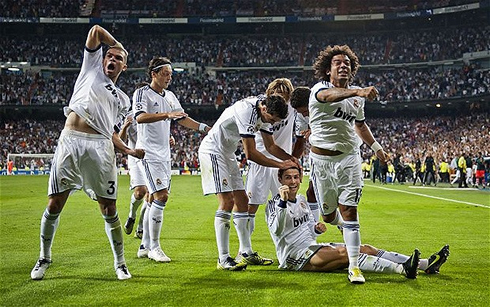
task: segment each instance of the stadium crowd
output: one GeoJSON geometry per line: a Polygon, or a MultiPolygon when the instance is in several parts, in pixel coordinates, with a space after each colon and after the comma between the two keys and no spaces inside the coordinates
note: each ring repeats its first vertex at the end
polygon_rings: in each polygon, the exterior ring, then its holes
{"type": "Polygon", "coordinates": [[[81,16],[104,17],[181,17],[204,16],[216,17],[237,16],[263,16],[286,15],[309,16],[321,16],[327,14],[357,14],[422,10],[470,3],[475,2],[470,0],[443,0],[437,1],[415,0],[409,2],[401,1],[378,0],[375,4],[366,4],[362,1],[329,1],[328,6],[320,5],[319,1],[305,0],[253,0],[249,1],[229,0],[181,0],[177,1],[153,0],[99,0],[96,6],[94,0],[69,1],[65,0],[6,0],[1,2],[2,16],[19,18],[32,17],[77,17],[81,16]],[[84,13],[87,7],[91,8],[88,13],[84,13]]]}
{"type": "MultiPolygon", "coordinates": [[[[443,99],[455,97],[473,97],[487,94],[490,90],[490,74],[475,64],[458,68],[446,68],[442,66],[433,66],[425,68],[402,68],[391,70],[380,70],[370,69],[360,70],[353,84],[363,87],[373,85],[377,87],[380,93],[379,101],[386,102],[410,101],[436,99],[443,99]]],[[[197,73],[183,72],[174,74],[171,89],[183,104],[200,105],[229,105],[243,97],[265,92],[265,85],[277,77],[286,77],[291,79],[294,84],[307,86],[314,83],[314,75],[308,71],[282,71],[278,70],[242,71],[221,71],[212,75],[199,68],[197,73]]],[[[1,73],[0,98],[0,104],[29,105],[67,104],[71,95],[77,72],[67,72],[15,73],[7,72],[1,73]]],[[[147,75],[143,71],[123,74],[118,85],[130,96],[138,83],[147,81],[147,75]]]]}
{"type": "MultiPolygon", "coordinates": [[[[194,62],[201,66],[232,67],[311,66],[319,50],[323,49],[325,44],[346,44],[356,50],[362,65],[431,62],[435,61],[460,59],[466,53],[490,50],[490,25],[479,27],[468,27],[460,28],[454,27],[419,30],[360,33],[332,33],[292,35],[239,35],[203,36],[193,35],[180,37],[162,36],[155,40],[155,34],[135,33],[127,36],[124,42],[129,51],[128,65],[133,68],[146,67],[149,60],[156,54],[167,56],[174,62],[194,62]]],[[[75,35],[53,38],[47,35],[41,37],[33,35],[8,37],[7,35],[0,37],[0,62],[28,62],[32,65],[44,65],[52,67],[81,67],[81,54],[77,52],[65,52],[76,46],[80,46],[80,39],[75,35]]]]}
{"type": "MultiPolygon", "coordinates": [[[[467,116],[427,117],[417,118],[377,118],[368,120],[371,129],[392,159],[390,163],[395,163],[395,158],[403,165],[414,164],[417,159],[424,161],[425,157],[430,154],[438,164],[444,161],[448,163],[465,153],[470,157],[484,156],[490,159],[490,118],[488,113],[475,113],[467,116]]],[[[0,131],[0,142],[2,146],[2,170],[6,165],[8,153],[54,153],[57,144],[58,134],[62,129],[63,121],[48,120],[44,121],[23,120],[15,121],[11,120],[2,124],[0,131]]],[[[199,170],[199,162],[197,158],[197,151],[203,136],[199,133],[185,129],[178,125],[172,125],[171,132],[177,142],[172,150],[172,168],[190,172],[199,170]]],[[[363,144],[362,151],[363,160],[367,161],[371,160],[372,152],[367,146],[363,144]]],[[[31,159],[16,160],[18,170],[31,165],[31,159]]],[[[126,168],[126,157],[118,153],[117,162],[119,167],[126,168]]],[[[308,168],[308,148],[302,160],[306,168],[308,168]]],[[[243,157],[241,152],[236,152],[238,163],[243,163],[243,157]]]]}

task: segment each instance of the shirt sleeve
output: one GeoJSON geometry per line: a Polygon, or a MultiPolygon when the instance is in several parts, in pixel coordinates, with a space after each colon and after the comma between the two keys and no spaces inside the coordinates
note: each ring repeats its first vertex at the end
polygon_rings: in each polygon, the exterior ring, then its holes
{"type": "Polygon", "coordinates": [[[285,208],[279,206],[281,200],[280,199],[279,195],[277,195],[269,201],[267,206],[267,210],[266,214],[268,227],[273,235],[279,236],[283,231],[286,223],[287,211],[287,207],[285,208]]]}
{"type": "Polygon", "coordinates": [[[146,99],[146,95],[144,95],[144,88],[140,88],[135,91],[135,92],[133,96],[133,105],[132,110],[133,108],[133,117],[135,120],[137,116],[142,113],[147,113],[148,106],[147,105],[146,99]]]}
{"type": "MultiPolygon", "coordinates": [[[[257,130],[256,126],[258,118],[258,114],[256,109],[253,105],[249,104],[244,101],[243,104],[236,106],[235,114],[236,122],[238,129],[238,131],[241,137],[254,137],[257,130]]],[[[241,102],[236,102],[239,103],[241,102]]]]}

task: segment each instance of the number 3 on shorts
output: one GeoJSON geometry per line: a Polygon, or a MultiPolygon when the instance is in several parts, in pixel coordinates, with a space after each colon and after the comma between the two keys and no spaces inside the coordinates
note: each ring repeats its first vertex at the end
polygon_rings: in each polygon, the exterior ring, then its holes
{"type": "Polygon", "coordinates": [[[113,195],[115,192],[115,181],[110,181],[108,182],[109,186],[109,189],[107,191],[108,194],[113,195]]]}

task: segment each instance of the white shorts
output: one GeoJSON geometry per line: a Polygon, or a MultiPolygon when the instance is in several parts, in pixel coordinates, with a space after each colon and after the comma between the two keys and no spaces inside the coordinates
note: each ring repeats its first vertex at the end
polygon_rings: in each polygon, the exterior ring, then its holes
{"type": "Polygon", "coordinates": [[[50,174],[48,190],[48,195],[57,194],[69,190],[75,191],[83,189],[89,197],[96,200],[96,196],[115,200],[117,195],[117,173],[114,148],[112,140],[105,137],[99,134],[89,134],[72,130],[65,129],[61,133],[53,160],[50,174]]]}
{"type": "Polygon", "coordinates": [[[359,154],[355,153],[347,154],[343,154],[336,156],[326,156],[320,155],[310,152],[311,172],[311,178],[318,203],[321,204],[322,213],[325,215],[332,213],[340,204],[347,206],[357,206],[361,198],[363,182],[361,162],[361,158],[359,154]]]}
{"type": "Polygon", "coordinates": [[[137,161],[137,165],[140,170],[144,175],[145,180],[145,184],[147,188],[150,195],[158,191],[166,189],[170,192],[171,174],[171,161],[159,161],[142,159],[137,161]]]}
{"type": "Polygon", "coordinates": [[[226,157],[219,155],[199,152],[199,159],[201,170],[201,175],[203,194],[205,195],[244,190],[243,179],[238,166],[235,156],[226,157]]]}
{"type": "Polygon", "coordinates": [[[132,156],[128,156],[128,166],[130,178],[130,190],[132,190],[137,187],[140,186],[144,186],[146,185],[145,176],[144,174],[137,165],[137,162],[139,159],[132,156]]]}
{"type": "Polygon", "coordinates": [[[326,247],[336,248],[339,247],[345,247],[345,244],[341,243],[318,243],[309,246],[306,248],[300,251],[295,255],[289,255],[286,260],[286,265],[285,269],[296,271],[301,271],[303,268],[310,260],[321,248],[326,247]]]}
{"type": "Polygon", "coordinates": [[[280,185],[278,178],[278,169],[264,166],[258,164],[252,161],[249,161],[249,168],[246,180],[246,191],[249,198],[249,204],[260,205],[266,203],[270,192],[274,195],[278,193],[280,185]]]}

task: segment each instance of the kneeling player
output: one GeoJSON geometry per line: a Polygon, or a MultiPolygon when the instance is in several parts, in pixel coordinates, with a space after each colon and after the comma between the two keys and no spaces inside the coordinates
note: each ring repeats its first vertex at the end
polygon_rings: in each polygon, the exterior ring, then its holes
{"type": "MultiPolygon", "coordinates": [[[[339,269],[347,268],[349,264],[348,255],[344,244],[340,243],[320,244],[316,242],[316,237],[327,230],[324,223],[316,223],[303,195],[297,195],[302,177],[300,170],[296,168],[283,169],[278,171],[279,181],[282,185],[279,190],[279,194],[272,198],[267,204],[266,217],[270,233],[274,242],[279,263],[279,268],[293,270],[329,272],[339,269]]],[[[402,274],[411,279],[415,279],[417,275],[417,269],[423,270],[429,274],[439,273],[440,266],[445,263],[449,255],[449,246],[445,245],[441,250],[427,259],[419,259],[420,253],[416,248],[411,256],[381,250],[369,245],[361,245],[360,250],[361,254],[358,262],[360,270],[385,273],[397,273],[402,274]]]]}

